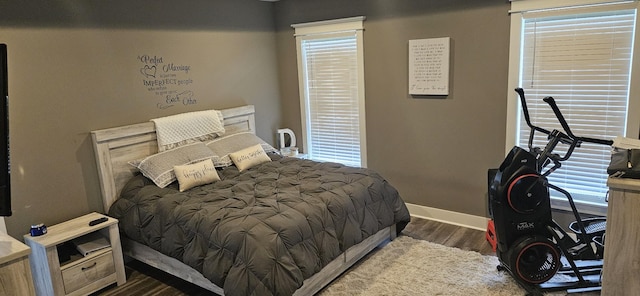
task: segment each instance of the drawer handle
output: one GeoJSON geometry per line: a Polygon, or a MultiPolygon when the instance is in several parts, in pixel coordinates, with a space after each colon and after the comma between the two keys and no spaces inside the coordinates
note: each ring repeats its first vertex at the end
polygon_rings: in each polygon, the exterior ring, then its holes
{"type": "Polygon", "coordinates": [[[97,262],[95,262],[90,266],[86,267],[82,267],[81,270],[84,271],[85,271],[94,267],[97,265],[97,262]]]}

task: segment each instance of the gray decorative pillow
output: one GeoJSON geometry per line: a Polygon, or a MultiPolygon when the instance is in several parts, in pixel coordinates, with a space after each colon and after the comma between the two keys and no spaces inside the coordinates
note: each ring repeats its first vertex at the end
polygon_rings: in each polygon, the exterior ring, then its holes
{"type": "Polygon", "coordinates": [[[208,159],[215,161],[217,157],[205,144],[201,142],[189,144],[174,149],[161,152],[147,157],[140,162],[137,167],[141,171],[143,175],[152,180],[158,187],[163,188],[176,180],[176,176],[174,172],[174,166],[185,165],[191,164],[208,159]]]}
{"type": "Polygon", "coordinates": [[[241,132],[233,134],[225,135],[209,142],[205,145],[215,153],[219,158],[213,160],[216,167],[226,167],[234,164],[228,154],[259,144],[260,144],[266,153],[272,152],[276,152],[277,150],[269,144],[251,132],[241,132]]]}

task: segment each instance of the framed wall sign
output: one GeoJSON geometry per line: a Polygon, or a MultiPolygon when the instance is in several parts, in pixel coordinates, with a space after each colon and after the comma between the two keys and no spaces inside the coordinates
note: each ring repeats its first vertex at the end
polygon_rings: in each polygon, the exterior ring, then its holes
{"type": "Polygon", "coordinates": [[[449,77],[450,55],[450,37],[444,37],[442,38],[436,38],[412,40],[409,41],[409,94],[414,95],[449,95],[449,77]]]}

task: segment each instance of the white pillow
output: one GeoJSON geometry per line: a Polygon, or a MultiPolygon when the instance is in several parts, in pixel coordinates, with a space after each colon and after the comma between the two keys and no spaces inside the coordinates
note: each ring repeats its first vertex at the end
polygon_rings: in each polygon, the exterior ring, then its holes
{"type": "Polygon", "coordinates": [[[180,165],[174,167],[174,171],[179,184],[179,190],[182,192],[191,188],[202,185],[207,184],[220,180],[220,178],[215,168],[211,159],[208,159],[200,162],[188,165],[180,165]]]}
{"type": "Polygon", "coordinates": [[[271,161],[270,157],[266,153],[260,144],[255,145],[230,154],[229,156],[240,172],[262,163],[269,162],[271,161]]]}
{"type": "Polygon", "coordinates": [[[155,123],[159,152],[170,150],[187,144],[211,140],[223,135],[225,133],[224,124],[224,118],[221,112],[216,110],[205,110],[178,114],[154,119],[150,120],[155,123]]]}

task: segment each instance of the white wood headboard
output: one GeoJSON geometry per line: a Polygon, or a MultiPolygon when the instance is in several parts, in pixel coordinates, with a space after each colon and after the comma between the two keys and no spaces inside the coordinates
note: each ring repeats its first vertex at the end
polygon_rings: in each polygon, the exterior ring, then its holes
{"type": "MultiPolygon", "coordinates": [[[[125,184],[136,173],[136,169],[127,162],[143,158],[158,152],[154,122],[148,122],[94,131],[91,132],[103,202],[104,212],[108,212],[111,205],[118,197],[125,184]]],[[[255,109],[253,105],[238,107],[220,110],[224,117],[224,123],[226,132],[250,131],[255,133],[255,109]]]]}

